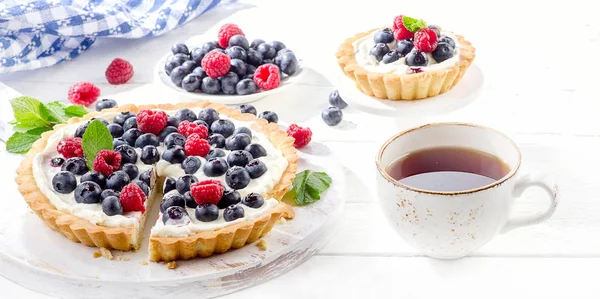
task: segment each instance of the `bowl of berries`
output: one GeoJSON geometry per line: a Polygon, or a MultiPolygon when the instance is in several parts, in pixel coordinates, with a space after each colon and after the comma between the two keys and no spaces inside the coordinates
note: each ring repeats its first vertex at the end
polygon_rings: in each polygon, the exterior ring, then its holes
{"type": "Polygon", "coordinates": [[[167,88],[188,98],[211,101],[223,104],[239,104],[248,103],[281,91],[299,80],[303,70],[294,52],[286,47],[284,43],[278,41],[266,42],[261,39],[255,39],[250,42],[241,29],[236,24],[224,24],[219,30],[216,41],[213,37],[206,35],[198,35],[191,38],[182,43],[176,43],[171,47],[171,51],[158,61],[155,70],[156,78],[167,88]]]}

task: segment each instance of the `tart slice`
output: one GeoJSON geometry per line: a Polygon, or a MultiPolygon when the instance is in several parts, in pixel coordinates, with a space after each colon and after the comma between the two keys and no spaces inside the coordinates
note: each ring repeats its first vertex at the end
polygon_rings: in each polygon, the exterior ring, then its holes
{"type": "Polygon", "coordinates": [[[359,90],[365,94],[382,99],[397,100],[412,100],[432,97],[447,91],[458,83],[472,62],[475,56],[475,48],[461,36],[444,30],[434,25],[429,26],[423,21],[400,15],[395,18],[392,28],[378,28],[357,34],[353,37],[345,40],[339,48],[336,54],[338,64],[347,77],[353,80],[359,90]]]}
{"type": "Polygon", "coordinates": [[[201,102],[175,105],[141,106],[128,105],[88,115],[83,119],[72,118],[66,125],[57,126],[36,142],[18,170],[17,184],[27,203],[48,226],[72,240],[86,245],[121,250],[137,250],[141,241],[140,232],[155,198],[160,198],[160,213],[150,237],[150,261],[185,259],[225,252],[231,248],[238,248],[268,233],[281,217],[292,218],[294,213],[290,206],[280,202],[295,177],[298,157],[291,138],[276,125],[222,105],[201,102]],[[94,152],[100,141],[93,144],[88,141],[100,126],[109,137],[109,148],[94,152]],[[91,164],[90,155],[95,155],[91,164]]]}

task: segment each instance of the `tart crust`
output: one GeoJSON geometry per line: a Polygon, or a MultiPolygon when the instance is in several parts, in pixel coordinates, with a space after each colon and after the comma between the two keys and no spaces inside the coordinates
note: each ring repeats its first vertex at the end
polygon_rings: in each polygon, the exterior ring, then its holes
{"type": "Polygon", "coordinates": [[[371,72],[362,67],[356,60],[355,55],[355,51],[353,43],[379,29],[379,28],[356,34],[354,37],[346,39],[340,46],[336,54],[338,64],[347,77],[353,80],[357,88],[365,94],[382,99],[395,100],[413,100],[426,98],[436,96],[449,90],[458,83],[475,58],[475,49],[469,41],[465,40],[463,36],[456,35],[460,46],[460,54],[459,61],[452,65],[442,69],[424,71],[420,73],[399,75],[401,74],[371,72]]]}
{"type": "MultiPolygon", "coordinates": [[[[89,221],[73,215],[67,211],[58,210],[40,190],[33,175],[32,162],[35,156],[44,150],[50,137],[55,131],[49,131],[42,134],[42,138],[35,142],[18,169],[16,180],[20,192],[29,206],[49,227],[75,242],[79,242],[87,246],[127,251],[139,249],[141,240],[140,232],[143,228],[147,212],[141,217],[139,227],[110,227],[94,224],[89,221]]],[[[150,261],[170,261],[180,259],[188,259],[198,256],[206,257],[214,253],[221,253],[233,248],[238,248],[255,241],[269,232],[280,217],[290,219],[294,217],[294,210],[283,202],[279,203],[259,217],[251,221],[245,221],[212,231],[201,232],[183,237],[150,237],[150,261]]],[[[130,111],[136,113],[141,110],[148,109],[176,110],[184,108],[202,108],[211,107],[221,114],[240,121],[253,122],[252,129],[263,132],[288,161],[288,165],[279,182],[264,196],[281,200],[293,182],[297,169],[298,156],[293,144],[293,139],[280,129],[277,124],[270,123],[251,114],[243,114],[238,110],[219,104],[203,101],[176,104],[148,105],[139,106],[127,105],[98,112],[89,113],[84,118],[70,118],[67,124],[73,124],[99,116],[106,112],[115,112],[130,111]]],[[[149,198],[149,206],[152,205],[153,198],[149,198]]],[[[55,130],[66,125],[56,125],[55,130]]]]}

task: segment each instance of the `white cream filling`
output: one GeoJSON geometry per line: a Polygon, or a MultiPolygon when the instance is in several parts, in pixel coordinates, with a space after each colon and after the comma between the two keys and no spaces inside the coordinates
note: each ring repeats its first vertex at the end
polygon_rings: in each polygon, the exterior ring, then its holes
{"type": "MultiPolygon", "coordinates": [[[[393,73],[401,75],[410,73],[410,66],[407,66],[405,57],[401,57],[399,60],[386,64],[382,62],[378,62],[375,57],[371,56],[369,53],[371,49],[375,46],[374,36],[378,30],[376,30],[364,37],[355,41],[353,45],[355,52],[355,58],[358,64],[365,68],[368,71],[382,73],[393,73]]],[[[453,39],[456,44],[453,56],[447,60],[437,63],[430,53],[425,53],[428,58],[428,65],[421,67],[422,71],[432,70],[445,68],[458,62],[460,58],[459,41],[453,33],[449,32],[441,32],[441,36],[447,36],[453,39]]],[[[388,44],[389,50],[395,50],[397,41],[388,44]]]]}

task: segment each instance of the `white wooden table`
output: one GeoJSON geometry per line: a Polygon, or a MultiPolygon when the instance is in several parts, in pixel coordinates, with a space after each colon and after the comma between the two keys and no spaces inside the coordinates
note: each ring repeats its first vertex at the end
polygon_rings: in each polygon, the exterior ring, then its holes
{"type": "MultiPolygon", "coordinates": [[[[315,70],[302,83],[283,94],[254,103],[258,110],[275,110],[284,121],[310,126],[314,133],[313,144],[305,150],[322,150],[345,166],[346,195],[345,218],[333,240],[305,264],[280,277],[253,288],[227,296],[233,298],[383,298],[391,297],[416,298],[464,297],[471,298],[598,298],[600,291],[597,274],[600,263],[600,107],[599,81],[600,25],[598,1],[573,0],[569,1],[509,0],[493,3],[486,1],[343,1],[291,1],[265,0],[223,5],[179,29],[160,37],[144,40],[102,40],[74,61],[47,69],[0,76],[0,81],[22,93],[45,101],[65,100],[69,86],[81,80],[95,82],[102,90],[103,96],[123,101],[154,102],[169,101],[169,95],[153,84],[152,67],[173,43],[214,29],[224,22],[236,22],[250,38],[281,39],[315,70]],[[501,235],[469,257],[453,261],[438,261],[423,256],[401,240],[384,219],[376,199],[374,159],[377,149],[386,138],[403,129],[434,121],[458,121],[473,122],[493,127],[508,133],[521,146],[525,167],[553,174],[560,185],[562,200],[555,215],[547,222],[501,235]],[[439,116],[392,119],[365,114],[351,108],[344,110],[346,123],[339,127],[328,127],[320,120],[320,111],[327,107],[327,95],[333,89],[338,73],[334,53],[340,41],[358,31],[391,23],[397,13],[421,18],[465,36],[478,48],[475,64],[484,74],[484,85],[476,101],[464,108],[439,116]],[[126,58],[134,65],[135,75],[129,84],[110,86],[103,77],[105,68],[114,57],[126,58]]],[[[530,191],[517,205],[515,213],[533,213],[544,209],[546,200],[541,193],[530,191]]],[[[1,298],[48,298],[0,278],[1,298]]]]}

